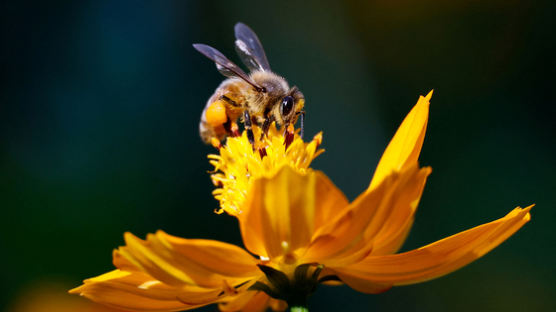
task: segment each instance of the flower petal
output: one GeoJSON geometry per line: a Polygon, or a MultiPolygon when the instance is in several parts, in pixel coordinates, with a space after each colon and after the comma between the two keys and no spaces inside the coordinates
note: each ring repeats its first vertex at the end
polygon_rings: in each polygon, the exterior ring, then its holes
{"type": "Polygon", "coordinates": [[[114,262],[117,267],[129,267],[129,262],[156,279],[168,284],[177,286],[186,285],[195,285],[204,287],[225,288],[229,285],[236,285],[249,280],[256,276],[261,275],[256,266],[256,260],[245,251],[236,246],[217,241],[207,240],[191,240],[174,237],[160,231],[156,235],[148,234],[146,242],[129,233],[124,234],[127,245],[119,248],[114,257],[114,262]],[[120,257],[126,258],[127,262],[123,262],[120,257]]]}
{"type": "Polygon", "coordinates": [[[271,178],[261,178],[254,180],[252,186],[248,192],[243,211],[239,218],[244,243],[247,249],[260,256],[267,257],[276,257],[293,252],[299,248],[307,246],[314,230],[315,218],[315,193],[317,176],[312,170],[305,175],[295,172],[290,166],[285,166],[271,178]]]}
{"type": "Polygon", "coordinates": [[[406,285],[425,281],[442,276],[458,269],[481,257],[504,241],[530,220],[529,210],[532,206],[523,209],[518,207],[502,218],[459,233],[431,244],[412,251],[394,255],[378,256],[370,256],[361,262],[345,267],[329,267],[347,284],[354,289],[365,292],[372,293],[380,288],[386,288],[390,285],[406,285]]]}
{"type": "Polygon", "coordinates": [[[305,261],[314,261],[328,265],[346,265],[365,258],[380,242],[375,239],[383,230],[387,233],[395,232],[391,227],[403,222],[399,222],[390,218],[398,218],[399,210],[410,209],[406,206],[416,207],[426,178],[430,172],[430,168],[419,169],[416,163],[399,173],[393,172],[376,188],[369,192],[364,192],[340,214],[335,220],[331,221],[329,226],[324,228],[315,234],[316,238],[307,252],[305,261]]]}
{"type": "Polygon", "coordinates": [[[372,239],[372,243],[374,247],[372,251],[372,255],[380,255],[391,254],[397,252],[405,240],[413,224],[414,217],[428,177],[432,171],[429,167],[421,168],[419,173],[404,189],[404,191],[394,197],[388,209],[388,216],[384,221],[379,224],[380,228],[372,239]]]}
{"type": "Polygon", "coordinates": [[[144,273],[138,272],[128,272],[119,270],[115,270],[99,276],[85,280],[83,285],[69,291],[73,294],[79,294],[101,304],[121,309],[137,311],[176,311],[192,309],[215,302],[220,299],[220,290],[208,289],[204,289],[196,287],[191,287],[175,288],[152,279],[152,277],[144,273]],[[182,295],[186,297],[194,297],[198,299],[196,304],[189,304],[184,302],[179,299],[182,295]]]}
{"type": "Polygon", "coordinates": [[[252,256],[246,251],[238,246],[218,241],[202,239],[186,239],[166,234],[164,231],[157,231],[156,238],[163,242],[167,248],[178,253],[182,256],[195,263],[198,264],[214,273],[229,277],[251,277],[260,275],[260,271],[257,266],[258,260],[252,256]]]}
{"type": "Polygon", "coordinates": [[[141,269],[134,264],[123,256],[120,253],[118,249],[114,249],[112,254],[112,258],[113,264],[116,268],[125,271],[133,272],[137,271],[141,271],[141,269]]]}
{"type": "Polygon", "coordinates": [[[307,247],[315,232],[326,225],[349,204],[345,196],[323,172],[309,170],[305,175],[297,172],[286,166],[273,177],[255,180],[249,193],[242,214],[238,217],[242,230],[245,246],[252,252],[263,257],[276,256],[289,252],[295,252],[296,248],[307,247]]]}
{"type": "Polygon", "coordinates": [[[382,156],[376,169],[368,190],[374,189],[393,171],[400,171],[409,166],[417,161],[423,144],[428,118],[430,100],[432,96],[433,90],[426,97],[420,96],[417,103],[405,118],[387,147],[382,156]]]}
{"type": "Polygon", "coordinates": [[[248,312],[261,312],[266,311],[269,306],[272,299],[268,295],[261,291],[248,291],[237,295],[233,297],[228,297],[232,299],[223,303],[219,304],[219,310],[225,312],[239,311],[248,312]]]}
{"type": "Polygon", "coordinates": [[[336,187],[333,183],[324,173],[317,171],[316,174],[316,202],[315,204],[317,208],[315,212],[315,217],[314,224],[315,232],[326,225],[338,215],[343,209],[349,205],[348,200],[340,189],[336,187]]]}

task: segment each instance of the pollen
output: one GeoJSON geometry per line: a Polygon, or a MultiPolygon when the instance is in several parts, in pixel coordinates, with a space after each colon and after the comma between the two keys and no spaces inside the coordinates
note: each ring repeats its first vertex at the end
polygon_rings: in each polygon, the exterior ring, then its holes
{"type": "Polygon", "coordinates": [[[227,138],[225,144],[218,146],[219,154],[213,154],[208,156],[210,164],[214,166],[211,176],[212,182],[217,188],[213,191],[213,195],[220,203],[220,208],[214,211],[219,214],[224,212],[237,217],[242,211],[242,206],[251,183],[255,179],[261,177],[271,177],[284,166],[289,166],[301,174],[306,174],[312,161],[325,150],[319,148],[322,142],[322,133],[318,133],[310,142],[304,142],[299,135],[299,130],[295,131],[288,130],[285,135],[273,122],[266,135],[261,138],[262,129],[257,126],[253,126],[255,141],[253,145],[249,142],[246,130],[240,136],[227,138]]]}
{"type": "Polygon", "coordinates": [[[206,119],[208,123],[214,126],[218,126],[224,124],[227,120],[226,109],[225,105],[223,101],[218,100],[218,101],[213,102],[208,108],[206,112],[206,119]]]}

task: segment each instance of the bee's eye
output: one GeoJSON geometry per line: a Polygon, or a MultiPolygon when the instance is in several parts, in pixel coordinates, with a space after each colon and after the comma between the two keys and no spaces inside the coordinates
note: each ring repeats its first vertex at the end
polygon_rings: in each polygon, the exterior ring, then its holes
{"type": "Polygon", "coordinates": [[[286,116],[289,115],[293,108],[294,104],[294,100],[292,96],[286,96],[285,98],[284,96],[281,106],[281,112],[282,116],[286,116]]]}

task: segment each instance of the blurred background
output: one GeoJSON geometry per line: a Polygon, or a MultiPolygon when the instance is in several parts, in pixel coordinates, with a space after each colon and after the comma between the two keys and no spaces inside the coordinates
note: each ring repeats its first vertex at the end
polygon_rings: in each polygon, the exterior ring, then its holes
{"type": "MultiPolygon", "coordinates": [[[[306,133],[311,136],[323,129],[325,152],[312,166],[325,172],[352,199],[366,188],[380,155],[401,121],[420,96],[434,89],[428,130],[420,162],[433,167],[413,228],[403,250],[415,248],[468,228],[499,218],[515,207],[536,203],[530,223],[490,254],[453,274],[427,283],[395,288],[381,295],[364,295],[345,287],[320,287],[310,302],[313,311],[556,311],[556,232],[553,225],[556,219],[555,68],[555,1],[312,1],[301,2],[227,1],[68,1],[64,3],[15,1],[1,2],[0,182],[0,242],[1,258],[0,309],[4,311],[39,311],[21,304],[36,301],[44,304],[43,290],[66,301],[65,290],[80,284],[81,280],[112,269],[111,250],[123,243],[122,234],[127,230],[141,236],[159,229],[187,238],[211,238],[242,244],[235,218],[212,213],[218,204],[212,197],[206,154],[215,152],[198,138],[198,120],[205,102],[222,79],[212,64],[190,46],[197,41],[214,46],[239,64],[233,48],[233,25],[240,20],[251,26],[260,36],[273,69],[301,89],[307,98],[306,133]]],[[[216,311],[215,305],[202,311],[216,311]]]]}

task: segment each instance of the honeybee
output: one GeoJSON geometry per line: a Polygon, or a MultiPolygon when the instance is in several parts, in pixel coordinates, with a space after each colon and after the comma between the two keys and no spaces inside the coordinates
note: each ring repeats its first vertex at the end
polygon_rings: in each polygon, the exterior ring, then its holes
{"type": "Polygon", "coordinates": [[[218,71],[228,78],[219,85],[212,96],[208,100],[203,110],[199,127],[201,139],[208,144],[218,145],[227,135],[238,134],[237,119],[242,122],[250,142],[254,146],[253,123],[262,128],[261,140],[267,132],[272,122],[285,129],[295,124],[299,117],[301,125],[301,135],[303,135],[303,126],[305,113],[303,109],[305,100],[303,95],[296,86],[290,87],[287,81],[282,77],[272,72],[261,43],[253,30],[243,23],[237,23],[234,28],[236,40],[235,44],[236,50],[242,61],[250,71],[249,75],[217,50],[205,44],[193,44],[194,48],[215,63],[218,71]]]}

